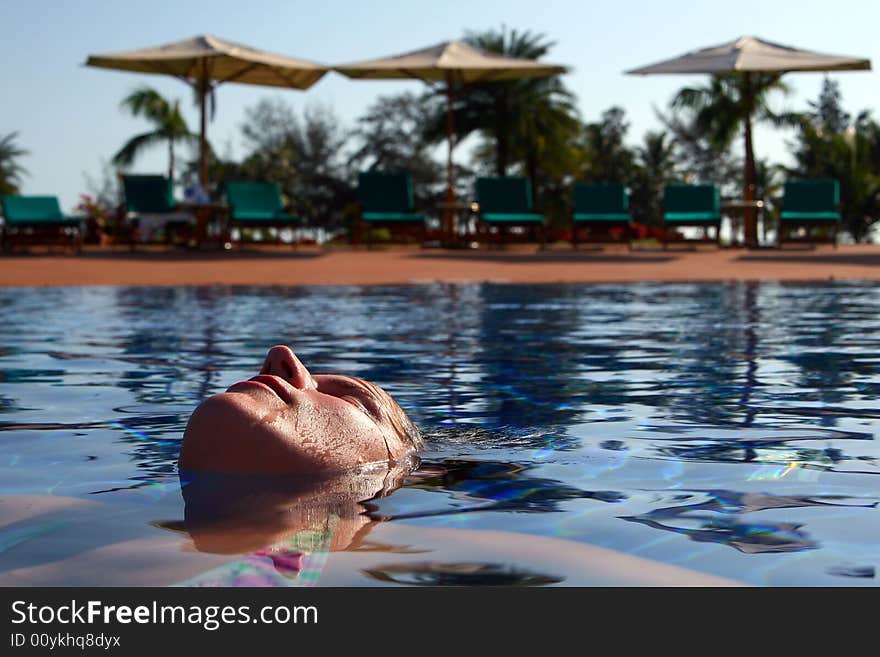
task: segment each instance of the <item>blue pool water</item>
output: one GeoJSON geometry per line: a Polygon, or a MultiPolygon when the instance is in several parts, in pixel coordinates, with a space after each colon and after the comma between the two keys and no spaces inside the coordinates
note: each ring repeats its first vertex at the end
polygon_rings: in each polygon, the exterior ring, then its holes
{"type": "Polygon", "coordinates": [[[176,461],[186,418],[201,399],[255,373],[269,345],[289,343],[313,372],[349,373],[379,383],[397,399],[429,437],[421,465],[399,488],[361,509],[390,537],[405,529],[425,543],[418,548],[361,540],[359,550],[310,554],[310,568],[273,561],[276,584],[508,583],[537,584],[591,583],[543,547],[540,561],[478,550],[468,537],[517,535],[559,539],[749,584],[874,586],[878,581],[880,450],[874,436],[880,423],[880,290],[872,283],[775,284],[642,284],[623,285],[425,285],[380,287],[250,288],[245,287],[0,289],[0,584],[169,584],[195,582],[204,570],[235,584],[228,571],[264,557],[254,544],[231,556],[204,555],[188,538],[176,461]]]}

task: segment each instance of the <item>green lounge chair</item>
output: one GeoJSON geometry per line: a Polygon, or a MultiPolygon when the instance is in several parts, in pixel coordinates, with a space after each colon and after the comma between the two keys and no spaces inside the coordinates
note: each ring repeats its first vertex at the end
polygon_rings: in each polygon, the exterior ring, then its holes
{"type": "Polygon", "coordinates": [[[717,186],[713,184],[686,185],[682,184],[667,184],[664,190],[664,226],[663,249],[667,248],[669,242],[668,235],[669,229],[685,226],[697,226],[703,228],[703,237],[698,239],[685,240],[690,243],[719,243],[721,219],[720,206],[720,195],[717,186]],[[709,238],[707,229],[715,227],[715,235],[714,239],[709,238]]]}
{"type": "Polygon", "coordinates": [[[122,176],[124,198],[125,224],[129,229],[130,245],[133,251],[137,241],[146,242],[152,241],[152,235],[158,229],[164,229],[165,241],[169,243],[181,232],[188,235],[192,230],[195,220],[191,214],[178,211],[173,195],[173,187],[170,179],[160,175],[148,175],[132,174],[122,176]]]}
{"type": "Polygon", "coordinates": [[[786,182],[784,186],[784,194],[778,232],[778,245],[781,249],[784,242],[807,243],[830,242],[837,246],[837,233],[841,217],[839,211],[839,184],[837,180],[826,179],[824,180],[795,180],[786,182]],[[824,229],[829,233],[827,237],[810,236],[810,228],[824,229]],[[791,231],[804,227],[805,233],[804,237],[792,238],[791,231]]]}
{"type": "Polygon", "coordinates": [[[58,199],[54,196],[38,196],[4,195],[0,198],[4,220],[2,235],[3,250],[9,250],[16,244],[34,244],[38,243],[51,244],[56,242],[71,246],[76,253],[81,252],[82,235],[80,218],[66,216],[62,213],[58,199]]]}
{"type": "Polygon", "coordinates": [[[425,238],[425,215],[414,211],[414,199],[412,178],[408,172],[361,172],[358,177],[357,195],[359,206],[359,222],[354,240],[360,241],[366,228],[366,242],[368,246],[372,245],[374,234],[373,228],[385,227],[393,232],[400,227],[408,227],[414,230],[419,243],[423,243],[425,238]]]}
{"type": "MultiPolygon", "coordinates": [[[[247,182],[236,181],[225,183],[224,189],[229,209],[229,225],[240,229],[239,244],[245,241],[245,229],[260,228],[276,228],[276,242],[280,244],[280,230],[286,228],[293,229],[301,226],[304,222],[301,217],[289,214],[284,206],[279,184],[270,182],[247,182]]],[[[295,238],[292,242],[292,247],[298,246],[295,238]]]]}
{"type": "Polygon", "coordinates": [[[503,240],[506,227],[524,227],[533,235],[538,231],[541,247],[545,245],[545,219],[543,215],[535,212],[533,207],[530,181],[524,177],[483,177],[476,180],[476,194],[479,211],[478,232],[486,236],[491,235],[492,227],[497,229],[497,238],[499,242],[503,240]]]}
{"type": "Polygon", "coordinates": [[[614,228],[621,229],[620,236],[628,242],[631,217],[629,211],[629,197],[625,185],[617,183],[579,183],[575,184],[572,196],[572,246],[577,249],[578,241],[578,229],[584,227],[589,229],[589,242],[606,242],[617,241],[609,230],[614,228]]]}

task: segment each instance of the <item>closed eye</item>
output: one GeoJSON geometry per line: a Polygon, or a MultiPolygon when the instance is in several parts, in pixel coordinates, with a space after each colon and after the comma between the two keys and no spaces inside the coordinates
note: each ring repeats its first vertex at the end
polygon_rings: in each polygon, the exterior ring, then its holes
{"type": "Polygon", "coordinates": [[[351,379],[334,379],[327,381],[319,381],[318,389],[325,394],[336,397],[351,404],[375,420],[380,421],[382,417],[381,407],[369,390],[351,379]]]}
{"type": "Polygon", "coordinates": [[[372,416],[372,413],[368,412],[367,408],[365,406],[357,397],[350,395],[346,395],[344,396],[340,396],[339,398],[353,405],[360,410],[365,413],[372,416]]]}

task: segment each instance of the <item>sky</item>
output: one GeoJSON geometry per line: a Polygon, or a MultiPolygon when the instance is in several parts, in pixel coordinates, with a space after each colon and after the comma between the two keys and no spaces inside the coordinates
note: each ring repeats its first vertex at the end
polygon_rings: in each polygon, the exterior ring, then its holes
{"type": "MultiPolygon", "coordinates": [[[[129,138],[149,128],[145,121],[123,114],[118,103],[136,87],[147,83],[169,98],[179,98],[190,128],[198,130],[198,111],[188,87],[173,78],[84,67],[87,55],[159,45],[206,33],[265,50],[331,65],[401,53],[502,26],[544,35],[556,44],[546,60],[572,67],[563,80],[577,98],[582,120],[595,122],[609,106],[623,106],[630,122],[629,143],[640,143],[646,131],[660,129],[654,108],[664,108],[677,89],[705,81],[701,76],[627,76],[623,71],[749,34],[804,49],[869,58],[880,68],[880,0],[741,0],[734,2],[679,0],[445,0],[430,2],[407,0],[210,0],[0,0],[0,90],[0,136],[17,131],[17,144],[30,153],[20,161],[27,170],[22,193],[58,195],[66,211],[71,211],[91,179],[100,179],[102,167],[129,138]]],[[[306,91],[227,84],[217,90],[217,113],[207,132],[217,151],[242,155],[241,125],[247,109],[266,97],[280,97],[298,112],[313,104],[330,107],[343,125],[350,127],[380,95],[422,91],[423,84],[413,81],[355,81],[332,72],[306,91]]],[[[867,109],[880,118],[880,80],[876,71],[831,73],[840,84],[845,109],[853,113],[867,109]]],[[[792,73],[785,78],[793,93],[775,100],[777,109],[801,110],[819,95],[824,73],[792,73]]],[[[755,134],[755,155],[778,162],[790,162],[786,132],[762,127],[755,134]]],[[[133,172],[150,173],[167,171],[167,150],[159,146],[136,161],[133,172]]]]}

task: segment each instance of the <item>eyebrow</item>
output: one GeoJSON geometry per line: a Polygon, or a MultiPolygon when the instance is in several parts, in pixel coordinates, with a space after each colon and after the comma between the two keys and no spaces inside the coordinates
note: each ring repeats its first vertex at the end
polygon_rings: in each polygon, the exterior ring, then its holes
{"type": "Polygon", "coordinates": [[[366,412],[377,420],[382,420],[389,421],[389,412],[386,408],[387,404],[381,389],[365,380],[354,377],[345,376],[341,376],[334,382],[344,387],[362,393],[366,393],[374,408],[367,408],[367,404],[363,403],[366,412]]]}
{"type": "Polygon", "coordinates": [[[389,414],[388,404],[386,398],[387,394],[374,384],[363,380],[354,378],[353,381],[357,382],[362,390],[368,393],[370,399],[375,405],[378,415],[387,417],[389,414]]]}

